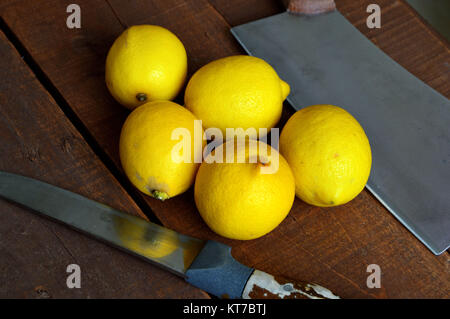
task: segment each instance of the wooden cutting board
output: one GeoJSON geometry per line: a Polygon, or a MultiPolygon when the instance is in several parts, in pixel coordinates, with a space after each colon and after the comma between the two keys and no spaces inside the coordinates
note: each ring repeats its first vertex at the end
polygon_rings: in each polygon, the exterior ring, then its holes
{"type": "MultiPolygon", "coordinates": [[[[261,0],[172,0],[160,1],[140,0],[128,1],[126,5],[120,0],[78,0],[82,14],[82,29],[69,29],[65,27],[67,5],[72,1],[60,0],[30,1],[6,1],[0,7],[2,25],[10,39],[26,57],[26,61],[94,152],[148,217],[177,231],[204,239],[215,239],[233,246],[233,255],[243,263],[274,274],[321,283],[345,298],[391,298],[448,297],[450,293],[449,255],[434,256],[418,241],[366,190],[350,203],[336,208],[319,208],[308,205],[297,199],[288,217],[275,231],[259,239],[250,241],[230,241],[218,236],[208,229],[199,216],[194,204],[192,188],[186,193],[162,203],[138,192],[127,181],[121,169],[118,154],[118,142],[121,126],[129,112],[114,101],[107,91],[104,81],[104,63],[107,51],[115,39],[127,26],[146,23],[162,25],[177,34],[186,47],[189,58],[189,75],[205,64],[220,57],[244,53],[229,32],[230,27],[281,12],[282,7],[279,1],[261,0]],[[369,264],[378,264],[382,271],[381,289],[369,289],[366,284],[369,264]]],[[[450,55],[446,42],[432,30],[402,1],[382,0],[376,2],[382,7],[382,28],[369,30],[366,26],[366,8],[371,1],[336,0],[339,10],[363,33],[401,65],[444,95],[450,97],[450,87],[448,78],[450,55]]],[[[294,111],[285,105],[280,128],[294,111]]],[[[104,196],[103,203],[114,205],[114,196],[104,196]]],[[[22,123],[25,127],[30,119],[24,116],[22,123]]],[[[116,297],[125,297],[118,291],[116,297]]],[[[183,103],[181,95],[176,101],[183,103]]]]}

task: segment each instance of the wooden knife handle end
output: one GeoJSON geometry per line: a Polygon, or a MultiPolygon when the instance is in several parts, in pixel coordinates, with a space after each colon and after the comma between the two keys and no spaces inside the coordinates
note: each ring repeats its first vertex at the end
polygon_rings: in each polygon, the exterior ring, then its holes
{"type": "Polygon", "coordinates": [[[325,13],[330,12],[335,10],[336,8],[334,0],[283,0],[288,12],[296,14],[303,14],[312,15],[325,13]]]}
{"type": "Polygon", "coordinates": [[[242,296],[245,299],[341,299],[326,288],[316,284],[299,281],[295,281],[280,277],[276,277],[261,271],[255,270],[248,280],[242,296]]]}

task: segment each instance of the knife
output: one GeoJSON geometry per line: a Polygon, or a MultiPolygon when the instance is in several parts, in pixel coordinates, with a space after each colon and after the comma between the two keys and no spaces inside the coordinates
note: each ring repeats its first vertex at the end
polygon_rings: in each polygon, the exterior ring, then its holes
{"type": "Polygon", "coordinates": [[[314,104],[334,104],[347,110],[360,122],[370,141],[373,158],[371,174],[366,187],[398,220],[435,254],[440,254],[450,247],[450,112],[450,101],[405,70],[371,42],[337,11],[333,0],[291,0],[287,12],[232,28],[231,32],[249,54],[262,58],[272,65],[283,80],[291,85],[291,93],[287,100],[297,110],[314,104]]]}
{"type": "Polygon", "coordinates": [[[293,281],[282,277],[276,276],[245,266],[234,259],[231,254],[231,247],[212,240],[206,241],[184,235],[132,215],[118,211],[108,206],[61,188],[27,177],[0,171],[0,197],[22,205],[102,241],[150,262],[184,278],[187,282],[219,298],[270,299],[298,298],[305,299],[340,299],[329,290],[317,284],[300,281],[293,281]]]}

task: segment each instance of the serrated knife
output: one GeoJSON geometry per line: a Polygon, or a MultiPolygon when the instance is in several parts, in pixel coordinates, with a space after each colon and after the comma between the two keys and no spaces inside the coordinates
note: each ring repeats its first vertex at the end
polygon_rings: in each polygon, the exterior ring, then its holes
{"type": "Polygon", "coordinates": [[[290,0],[287,12],[265,18],[232,28],[231,32],[249,54],[262,58],[272,65],[283,80],[291,85],[291,93],[286,100],[297,110],[316,104],[334,104],[347,110],[361,123],[371,144],[373,159],[371,172],[367,188],[398,220],[435,254],[439,254],[450,248],[450,101],[403,68],[377,47],[336,10],[334,0],[290,0]]]}
{"type": "Polygon", "coordinates": [[[215,241],[206,241],[184,235],[132,215],[118,211],[108,206],[61,188],[27,177],[0,171],[0,197],[22,205],[104,242],[166,269],[184,278],[189,283],[219,298],[235,298],[256,299],[269,298],[282,299],[287,298],[330,299],[339,299],[331,291],[317,284],[299,281],[294,281],[281,277],[271,275],[244,265],[235,260],[231,254],[231,247],[215,241]]]}

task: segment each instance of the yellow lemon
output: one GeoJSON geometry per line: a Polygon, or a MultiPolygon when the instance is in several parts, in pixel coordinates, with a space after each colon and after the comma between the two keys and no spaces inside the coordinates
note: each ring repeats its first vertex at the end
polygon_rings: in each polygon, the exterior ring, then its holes
{"type": "Polygon", "coordinates": [[[278,226],[290,211],[295,197],[295,183],[293,175],[285,159],[274,149],[262,142],[240,144],[230,140],[211,153],[200,166],[195,183],[194,192],[195,202],[200,213],[205,222],[213,231],[222,236],[233,239],[246,240],[254,239],[263,236],[278,226]],[[235,147],[234,155],[229,157],[232,161],[226,160],[228,146],[235,147]],[[222,163],[217,162],[220,157],[224,159],[222,163]],[[218,157],[213,161],[212,156],[218,157]],[[218,155],[221,151],[223,156],[218,155]]]}
{"type": "Polygon", "coordinates": [[[163,27],[152,25],[139,25],[128,28],[116,39],[107,56],[105,77],[107,86],[113,97],[121,104],[130,109],[134,108],[146,102],[157,100],[171,100],[178,94],[184,84],[187,72],[187,57],[185,49],[180,40],[171,32],[163,27]]]}
{"type": "Polygon", "coordinates": [[[270,129],[276,125],[280,118],[282,110],[282,103],[290,92],[289,84],[281,80],[273,68],[263,60],[255,57],[241,55],[239,56],[232,56],[216,60],[200,68],[192,77],[188,83],[185,94],[185,105],[202,121],[205,128],[220,128],[225,138],[226,128],[255,128],[258,134],[260,128],[270,129]]]}
{"type": "Polygon", "coordinates": [[[280,151],[288,162],[294,174],[296,182],[296,195],[305,202],[318,206],[337,206],[348,202],[358,195],[363,189],[369,177],[372,159],[369,141],[363,129],[354,117],[343,109],[332,105],[316,105],[307,107],[295,113],[288,121],[282,131],[280,139],[280,151]]]}
{"type": "Polygon", "coordinates": [[[172,197],[184,192],[193,184],[201,159],[201,153],[204,142],[197,145],[194,141],[194,137],[204,135],[200,123],[195,124],[196,117],[185,108],[171,101],[153,101],[136,108],[127,118],[122,128],[119,147],[121,163],[128,178],[139,190],[149,195],[162,200],[172,197]]]}

